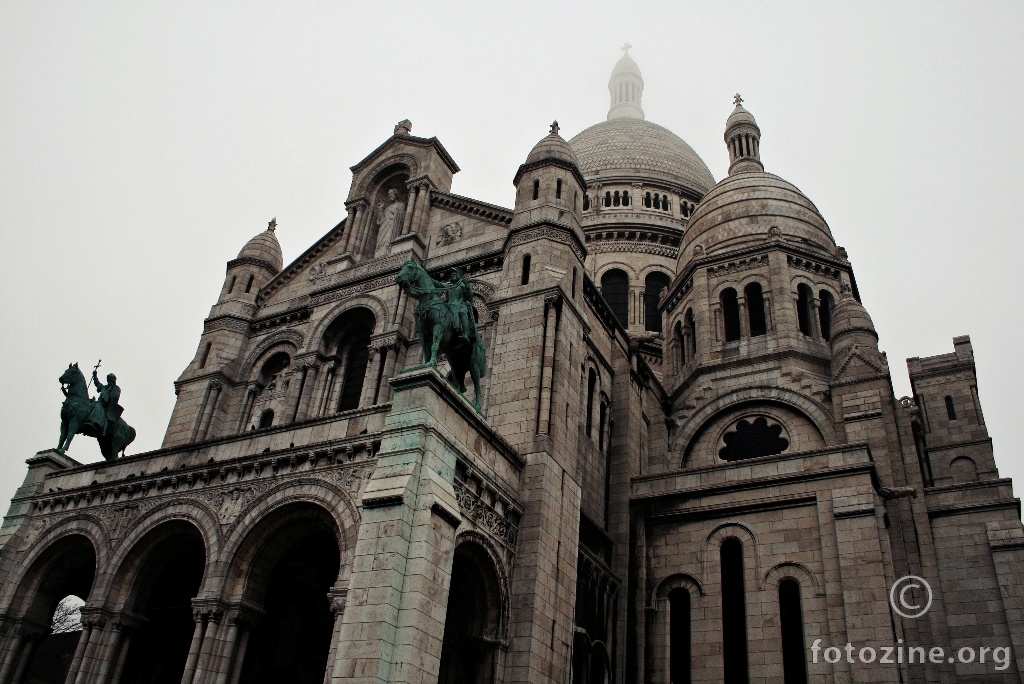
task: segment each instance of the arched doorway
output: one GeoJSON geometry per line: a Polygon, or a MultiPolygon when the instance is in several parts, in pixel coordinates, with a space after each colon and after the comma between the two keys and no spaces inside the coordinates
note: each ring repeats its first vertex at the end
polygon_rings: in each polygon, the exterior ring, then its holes
{"type": "Polygon", "coordinates": [[[9,677],[8,682],[64,682],[83,632],[76,608],[89,597],[94,579],[96,563],[95,549],[89,539],[79,534],[71,534],[56,541],[37,559],[27,574],[19,593],[23,599],[24,612],[21,620],[25,633],[36,632],[35,638],[15,638],[7,647],[0,677],[9,677]]]}
{"type": "Polygon", "coordinates": [[[455,549],[441,656],[438,684],[490,684],[495,681],[497,654],[501,633],[501,588],[493,563],[486,551],[476,543],[464,542],[455,549]]]}
{"type": "Polygon", "coordinates": [[[340,567],[340,550],[336,527],[329,513],[315,504],[297,503],[279,508],[261,521],[243,544],[233,572],[244,585],[242,600],[247,604],[261,607],[262,614],[246,640],[245,653],[238,652],[235,657],[244,662],[231,664],[232,671],[241,666],[241,681],[250,684],[269,684],[287,681],[291,684],[321,684],[324,680],[334,627],[334,620],[327,594],[337,581],[340,567]]]}
{"type": "Polygon", "coordinates": [[[124,564],[119,585],[131,588],[124,607],[137,619],[138,628],[123,635],[118,654],[111,657],[124,663],[119,684],[178,684],[182,678],[195,626],[193,618],[192,599],[196,597],[203,578],[206,561],[206,550],[202,535],[194,525],[181,519],[161,524],[145,535],[130,552],[124,564]]]}

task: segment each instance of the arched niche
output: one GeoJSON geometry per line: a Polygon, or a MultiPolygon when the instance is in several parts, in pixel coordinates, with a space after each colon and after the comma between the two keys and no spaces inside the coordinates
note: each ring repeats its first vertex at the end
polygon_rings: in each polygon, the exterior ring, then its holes
{"type": "Polygon", "coordinates": [[[134,544],[115,576],[114,593],[118,600],[115,605],[122,613],[121,621],[131,625],[130,638],[114,644],[109,657],[113,663],[123,658],[124,668],[119,684],[175,684],[181,681],[195,628],[192,601],[197,595],[205,574],[207,552],[202,533],[191,521],[176,519],[158,524],[134,544]]]}
{"type": "Polygon", "coordinates": [[[250,632],[237,642],[246,644],[244,650],[236,646],[229,668],[240,673],[240,681],[256,684],[286,681],[296,684],[318,684],[324,680],[334,625],[328,593],[338,583],[341,566],[340,532],[330,512],[318,503],[296,501],[273,509],[258,520],[238,546],[229,567],[226,588],[228,604],[247,606],[248,620],[241,625],[250,632]]]}
{"type": "Polygon", "coordinates": [[[363,229],[366,233],[362,253],[365,258],[382,257],[389,253],[391,242],[401,235],[406,213],[411,211],[409,193],[407,186],[410,176],[409,167],[402,163],[394,163],[376,173],[367,189],[368,211],[367,220],[362,221],[363,229]]]}
{"type": "Polygon", "coordinates": [[[441,656],[438,684],[458,684],[465,682],[489,684],[495,681],[498,655],[497,644],[504,639],[505,620],[503,583],[494,559],[483,545],[472,539],[467,539],[458,544],[455,550],[441,656]]]}

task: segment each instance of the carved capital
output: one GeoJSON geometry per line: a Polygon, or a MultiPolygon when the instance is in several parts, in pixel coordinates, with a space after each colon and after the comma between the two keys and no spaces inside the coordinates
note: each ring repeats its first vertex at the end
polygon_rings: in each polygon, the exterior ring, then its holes
{"type": "Polygon", "coordinates": [[[556,294],[550,295],[544,298],[545,314],[551,308],[560,309],[562,301],[562,297],[560,293],[556,294]]]}
{"type": "Polygon", "coordinates": [[[333,589],[328,592],[328,598],[330,605],[330,609],[333,615],[337,618],[343,614],[347,603],[347,589],[333,589]]]}

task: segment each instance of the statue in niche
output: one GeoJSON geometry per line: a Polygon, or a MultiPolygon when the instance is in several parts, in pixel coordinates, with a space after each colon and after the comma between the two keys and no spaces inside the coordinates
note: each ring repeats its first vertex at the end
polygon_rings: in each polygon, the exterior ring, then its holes
{"type": "Polygon", "coordinates": [[[405,205],[399,198],[398,189],[392,188],[387,191],[389,202],[386,206],[383,200],[378,200],[375,215],[375,221],[378,227],[374,257],[384,256],[388,253],[392,241],[400,234],[405,211],[405,205]]]}

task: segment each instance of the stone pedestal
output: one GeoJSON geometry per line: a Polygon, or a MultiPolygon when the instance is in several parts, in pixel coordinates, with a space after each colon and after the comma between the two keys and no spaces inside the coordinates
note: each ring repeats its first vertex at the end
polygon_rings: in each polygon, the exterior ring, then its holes
{"type": "Polygon", "coordinates": [[[392,380],[394,391],[393,409],[385,424],[377,468],[362,495],[363,514],[355,550],[350,584],[338,641],[338,653],[330,668],[331,683],[435,682],[438,675],[456,533],[461,518],[453,487],[456,457],[471,458],[469,447],[483,425],[473,408],[432,369],[418,367],[392,380]]]}
{"type": "Polygon", "coordinates": [[[27,459],[28,469],[24,482],[15,493],[8,511],[0,528],[0,553],[14,535],[29,512],[28,498],[41,492],[47,474],[81,465],[76,461],[54,449],[50,449],[38,452],[31,458],[27,459]]]}

